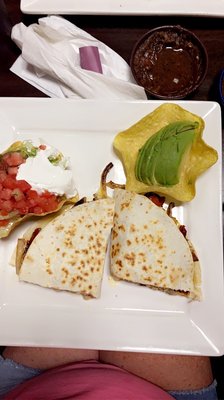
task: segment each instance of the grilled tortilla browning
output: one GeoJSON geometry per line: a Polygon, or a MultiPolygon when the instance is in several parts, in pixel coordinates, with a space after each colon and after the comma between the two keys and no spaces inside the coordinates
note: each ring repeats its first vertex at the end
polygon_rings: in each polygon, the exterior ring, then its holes
{"type": "Polygon", "coordinates": [[[80,293],[87,296],[96,297],[100,296],[100,291],[108,239],[110,234],[113,222],[114,200],[109,198],[85,203],[77,206],[65,212],[46,225],[36,236],[32,242],[23,260],[19,273],[20,280],[40,285],[40,286],[80,293]]]}
{"type": "Polygon", "coordinates": [[[191,298],[200,298],[200,271],[199,262],[194,260],[189,244],[172,218],[168,216],[164,209],[156,205],[144,196],[140,195],[120,189],[115,189],[114,195],[115,203],[114,225],[112,230],[111,253],[111,272],[114,277],[124,280],[175,293],[179,293],[191,298]]]}

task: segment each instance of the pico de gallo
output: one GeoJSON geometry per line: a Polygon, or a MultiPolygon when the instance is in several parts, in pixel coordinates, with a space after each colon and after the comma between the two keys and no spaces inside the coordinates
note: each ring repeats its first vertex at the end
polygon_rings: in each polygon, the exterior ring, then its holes
{"type": "MultiPolygon", "coordinates": [[[[47,190],[40,192],[34,190],[28,182],[17,178],[19,167],[26,162],[27,158],[36,156],[38,150],[43,150],[47,147],[42,144],[36,147],[27,142],[16,142],[4,153],[0,154],[0,237],[8,236],[3,232],[2,234],[1,230],[12,224],[12,220],[17,224],[18,220],[29,215],[44,215],[58,210],[64,203],[68,199],[64,199],[65,196],[60,196],[47,190]]],[[[52,160],[53,164],[56,160],[52,160]]]]}

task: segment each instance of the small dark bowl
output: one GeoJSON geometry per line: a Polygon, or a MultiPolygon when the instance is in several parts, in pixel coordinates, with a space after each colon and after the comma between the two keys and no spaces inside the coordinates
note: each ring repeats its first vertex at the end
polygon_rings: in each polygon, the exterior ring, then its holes
{"type": "Polygon", "coordinates": [[[142,86],[149,95],[161,99],[183,99],[196,91],[203,81],[207,72],[208,64],[208,58],[206,49],[196,35],[181,26],[162,26],[151,30],[144,35],[135,45],[131,55],[130,65],[132,70],[133,75],[137,83],[142,86]]]}
{"type": "Polygon", "coordinates": [[[221,72],[219,80],[219,88],[218,86],[219,94],[219,101],[222,107],[224,108],[224,68],[221,72]]]}

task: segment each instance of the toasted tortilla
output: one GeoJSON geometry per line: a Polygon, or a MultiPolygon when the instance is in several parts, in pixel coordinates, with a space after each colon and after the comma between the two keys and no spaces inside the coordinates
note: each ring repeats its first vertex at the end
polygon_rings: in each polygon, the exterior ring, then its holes
{"type": "Polygon", "coordinates": [[[22,264],[22,261],[25,255],[24,250],[31,239],[35,230],[40,230],[44,228],[47,224],[67,210],[75,206],[71,203],[67,203],[57,212],[51,213],[44,216],[36,220],[31,225],[24,233],[22,238],[18,239],[22,241],[23,241],[23,248],[22,252],[21,257],[18,257],[18,246],[15,248],[11,256],[10,263],[11,266],[16,267],[18,271],[19,271],[22,264]]]}
{"type": "Polygon", "coordinates": [[[115,205],[114,224],[112,232],[111,249],[111,274],[118,279],[140,284],[159,289],[176,294],[181,294],[192,299],[201,299],[200,280],[200,265],[192,246],[186,239],[179,229],[174,219],[169,216],[163,208],[156,205],[146,197],[135,193],[120,189],[115,189],[114,193],[115,205]]]}
{"type": "Polygon", "coordinates": [[[19,260],[20,268],[17,267],[18,275],[20,280],[50,288],[69,291],[96,298],[100,296],[101,283],[103,274],[104,264],[108,240],[113,223],[114,203],[113,199],[107,198],[86,203],[76,206],[60,215],[51,221],[36,235],[25,254],[23,258],[21,255],[21,248],[25,249],[24,242],[18,241],[19,260]]]}
{"type": "Polygon", "coordinates": [[[205,124],[202,118],[184,109],[176,104],[170,103],[165,103],[158,107],[151,113],[147,115],[128,129],[118,133],[114,139],[113,145],[115,150],[122,162],[126,176],[126,189],[138,193],[156,192],[170,197],[181,202],[186,202],[192,200],[196,194],[196,190],[195,186],[197,178],[217,161],[218,156],[217,151],[203,141],[203,132],[205,124]],[[140,150],[150,137],[169,124],[176,122],[186,120],[197,124],[197,128],[195,128],[195,138],[193,143],[187,152],[181,164],[179,180],[177,184],[165,186],[160,184],[147,184],[141,181],[136,178],[135,169],[138,155],[140,150]]]}

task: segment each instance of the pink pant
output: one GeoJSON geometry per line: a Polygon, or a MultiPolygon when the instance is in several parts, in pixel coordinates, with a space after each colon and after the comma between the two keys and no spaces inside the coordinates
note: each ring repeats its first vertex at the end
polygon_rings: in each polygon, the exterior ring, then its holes
{"type": "Polygon", "coordinates": [[[148,382],[117,367],[107,364],[103,364],[96,361],[83,361],[52,369],[47,371],[36,377],[21,384],[5,396],[3,400],[31,400],[43,399],[52,400],[72,399],[81,400],[159,400],[168,400],[174,398],[158,387],[148,382]]]}

